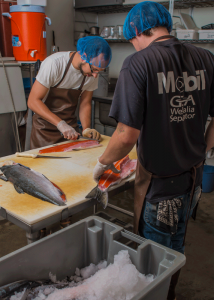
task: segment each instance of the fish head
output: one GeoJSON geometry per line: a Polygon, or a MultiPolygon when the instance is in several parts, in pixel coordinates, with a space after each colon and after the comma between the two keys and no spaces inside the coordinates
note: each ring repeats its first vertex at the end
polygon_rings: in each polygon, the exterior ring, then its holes
{"type": "Polygon", "coordinates": [[[10,166],[15,165],[17,164],[13,161],[5,161],[0,163],[0,168],[4,166],[10,166]]]}
{"type": "Polygon", "coordinates": [[[0,175],[4,174],[5,171],[11,168],[11,166],[15,165],[17,164],[13,161],[5,161],[1,163],[0,164],[0,175]]]}
{"type": "Polygon", "coordinates": [[[4,173],[12,167],[10,166],[6,165],[1,167],[0,168],[0,174],[6,174],[4,173]]]}

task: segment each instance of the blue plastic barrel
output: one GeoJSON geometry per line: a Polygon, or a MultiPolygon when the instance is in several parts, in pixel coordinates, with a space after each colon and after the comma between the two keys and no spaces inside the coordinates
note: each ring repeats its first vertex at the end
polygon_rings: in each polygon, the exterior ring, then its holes
{"type": "MultiPolygon", "coordinates": [[[[31,86],[30,79],[28,76],[27,78],[23,78],[24,89],[26,90],[31,89],[31,86]]],[[[33,84],[35,82],[36,78],[33,78],[33,84]]]]}
{"type": "Polygon", "coordinates": [[[202,192],[205,193],[209,193],[213,191],[214,189],[214,166],[206,165],[204,165],[203,175],[202,186],[202,192]]]}

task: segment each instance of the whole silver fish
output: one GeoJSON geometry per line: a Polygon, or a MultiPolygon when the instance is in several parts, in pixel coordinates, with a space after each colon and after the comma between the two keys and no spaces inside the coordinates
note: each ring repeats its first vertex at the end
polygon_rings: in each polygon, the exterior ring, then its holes
{"type": "Polygon", "coordinates": [[[20,164],[15,164],[11,165],[5,165],[0,167],[0,171],[4,174],[4,178],[12,183],[13,183],[15,189],[18,193],[22,194],[26,193],[32,196],[59,206],[64,206],[66,202],[66,197],[62,190],[42,174],[20,164]]]}
{"type": "Polygon", "coordinates": [[[9,300],[12,295],[25,291],[20,300],[31,299],[32,299],[36,298],[40,290],[44,290],[51,287],[58,289],[62,289],[68,286],[69,282],[62,283],[58,283],[54,284],[49,280],[32,281],[28,280],[19,280],[21,281],[14,282],[1,287],[0,288],[0,299],[3,300],[9,300]]]}
{"type": "Polygon", "coordinates": [[[4,299],[10,296],[11,294],[12,296],[14,292],[22,290],[28,285],[28,281],[24,280],[20,280],[22,281],[13,282],[15,283],[8,284],[4,286],[0,287],[0,299],[4,299]]]}

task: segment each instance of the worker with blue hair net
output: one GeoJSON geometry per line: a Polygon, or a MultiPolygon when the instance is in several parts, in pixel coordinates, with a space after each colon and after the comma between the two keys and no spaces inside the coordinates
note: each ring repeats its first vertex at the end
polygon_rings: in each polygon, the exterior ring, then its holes
{"type": "MultiPolygon", "coordinates": [[[[96,182],[106,169],[113,169],[113,163],[125,157],[137,143],[138,162],[136,171],[134,203],[134,233],[157,242],[184,254],[184,244],[188,221],[191,215],[195,217],[197,205],[200,198],[203,168],[203,164],[206,154],[214,145],[214,55],[207,50],[180,41],[170,34],[172,27],[172,19],[165,7],[158,3],[150,1],[145,1],[134,6],[127,16],[124,25],[124,36],[134,47],[136,52],[125,59],[117,83],[109,116],[115,119],[119,123],[103,155],[98,158],[98,162],[94,170],[94,178],[96,182]],[[206,121],[208,114],[213,118],[204,136],[206,121]]],[[[180,270],[172,276],[167,300],[175,300],[175,290],[180,270]]]]}
{"type": "Polygon", "coordinates": [[[65,141],[65,139],[76,140],[80,134],[77,122],[76,111],[79,101],[79,116],[83,130],[81,136],[101,140],[101,134],[96,130],[91,128],[91,106],[93,91],[98,88],[98,80],[99,72],[104,71],[109,65],[111,61],[111,49],[108,44],[103,38],[96,36],[88,36],[78,40],[77,47],[77,52],[58,52],[46,58],[42,64],[31,91],[28,102],[28,107],[34,112],[31,137],[31,149],[38,148],[65,141]]]}

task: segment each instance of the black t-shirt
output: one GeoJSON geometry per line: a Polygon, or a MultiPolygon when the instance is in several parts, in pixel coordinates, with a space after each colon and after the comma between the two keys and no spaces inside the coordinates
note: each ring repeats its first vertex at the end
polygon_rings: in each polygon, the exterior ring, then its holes
{"type": "MultiPolygon", "coordinates": [[[[156,202],[178,196],[190,191],[192,183],[190,168],[205,159],[206,145],[204,135],[208,113],[214,118],[214,57],[210,51],[185,43],[179,42],[175,37],[169,40],[157,42],[138,52],[126,58],[120,73],[115,92],[109,116],[122,123],[141,131],[138,141],[138,157],[140,162],[148,171],[160,176],[168,176],[185,172],[184,174],[174,177],[158,179],[152,179],[146,198],[150,202],[156,202]]],[[[197,171],[196,185],[201,185],[203,167],[197,171]]]]}

